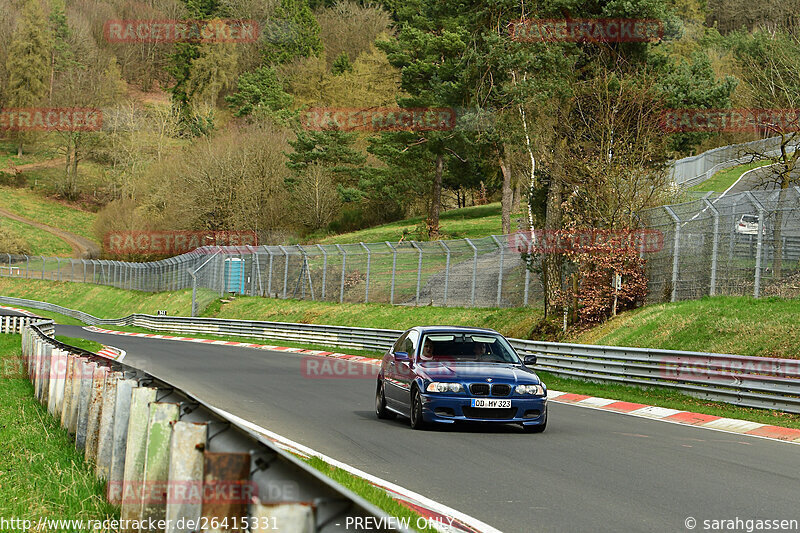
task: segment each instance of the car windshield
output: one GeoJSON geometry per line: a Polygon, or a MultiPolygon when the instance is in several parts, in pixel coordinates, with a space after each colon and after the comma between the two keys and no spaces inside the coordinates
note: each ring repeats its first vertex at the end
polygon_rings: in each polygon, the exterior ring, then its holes
{"type": "Polygon", "coordinates": [[[752,215],[744,215],[742,218],[743,221],[747,223],[758,223],[758,216],[752,215]]]}
{"type": "Polygon", "coordinates": [[[489,334],[449,333],[424,335],[419,356],[420,361],[462,361],[485,362],[507,363],[520,364],[519,358],[513,349],[502,336],[489,334]]]}

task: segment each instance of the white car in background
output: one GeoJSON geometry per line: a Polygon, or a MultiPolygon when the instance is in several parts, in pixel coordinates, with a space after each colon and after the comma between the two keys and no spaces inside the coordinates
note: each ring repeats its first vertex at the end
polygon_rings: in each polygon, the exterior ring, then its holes
{"type": "MultiPolygon", "coordinates": [[[[749,235],[758,235],[759,215],[747,215],[742,215],[736,226],[736,232],[740,234],[749,235]]],[[[762,234],[766,234],[766,224],[762,228],[762,234]]]]}

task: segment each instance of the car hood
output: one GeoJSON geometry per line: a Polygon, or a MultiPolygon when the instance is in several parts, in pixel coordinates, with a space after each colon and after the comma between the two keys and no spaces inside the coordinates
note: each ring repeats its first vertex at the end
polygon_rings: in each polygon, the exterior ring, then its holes
{"type": "Polygon", "coordinates": [[[541,382],[535,372],[527,367],[501,363],[451,362],[438,362],[434,361],[418,363],[417,373],[433,381],[439,380],[446,381],[463,381],[467,382],[478,381],[485,381],[489,378],[496,382],[513,383],[528,383],[537,384],[541,382]]]}

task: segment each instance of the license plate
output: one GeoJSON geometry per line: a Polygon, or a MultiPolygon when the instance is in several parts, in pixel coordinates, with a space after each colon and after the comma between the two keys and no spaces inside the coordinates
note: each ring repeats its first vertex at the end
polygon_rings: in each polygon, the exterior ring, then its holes
{"type": "Polygon", "coordinates": [[[491,399],[483,399],[473,398],[471,401],[471,407],[482,408],[511,408],[511,400],[491,399]]]}

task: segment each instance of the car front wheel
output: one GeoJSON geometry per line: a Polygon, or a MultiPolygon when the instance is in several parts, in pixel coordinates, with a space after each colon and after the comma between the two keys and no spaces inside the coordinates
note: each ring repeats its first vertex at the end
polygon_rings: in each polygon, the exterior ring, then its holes
{"type": "Polygon", "coordinates": [[[422,413],[422,400],[421,395],[418,389],[414,388],[412,391],[411,406],[411,413],[410,420],[411,428],[417,430],[424,429],[426,425],[422,413]]]}
{"type": "Polygon", "coordinates": [[[376,416],[380,419],[394,419],[397,415],[393,412],[389,411],[386,407],[384,388],[383,383],[379,382],[377,387],[376,398],[376,416]]]}

